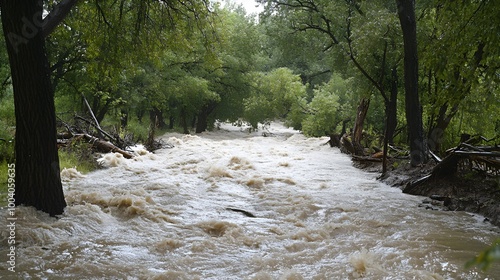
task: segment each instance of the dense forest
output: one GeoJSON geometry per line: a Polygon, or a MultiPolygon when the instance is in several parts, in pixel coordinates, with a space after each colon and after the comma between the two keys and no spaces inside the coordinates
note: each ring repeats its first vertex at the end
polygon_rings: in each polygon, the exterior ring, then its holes
{"type": "Polygon", "coordinates": [[[247,14],[243,8],[230,2],[221,3],[208,0],[166,1],[103,0],[11,1],[1,2],[2,30],[0,56],[0,158],[3,174],[9,163],[16,161],[16,173],[30,176],[16,176],[16,204],[29,204],[53,215],[60,214],[65,205],[59,175],[59,157],[64,158],[57,150],[56,135],[85,120],[95,120],[94,126],[113,135],[131,142],[145,142],[154,130],[177,130],[184,133],[199,133],[216,128],[217,121],[250,124],[254,129],[273,120],[279,120],[311,137],[330,136],[332,142],[349,140],[348,153],[363,155],[387,149],[389,145],[408,152],[413,167],[426,162],[429,151],[442,156],[446,150],[457,145],[465,135],[496,139],[500,137],[500,2],[491,0],[478,1],[328,0],[257,0],[265,9],[260,15],[247,14]]]}
{"type": "MultiPolygon", "coordinates": [[[[400,1],[283,1],[258,1],[266,8],[260,16],[246,14],[243,8],[230,3],[221,4],[208,1],[78,1],[59,25],[45,38],[45,42],[57,119],[67,123],[73,122],[75,116],[88,117],[91,111],[98,123],[119,135],[131,135],[134,140],[145,141],[151,123],[158,129],[173,129],[188,133],[198,133],[214,128],[215,121],[248,122],[256,129],[260,123],[278,119],[312,137],[350,135],[354,153],[363,154],[371,147],[382,147],[384,138],[389,144],[411,148],[412,133],[420,135],[429,149],[438,154],[457,144],[463,134],[484,136],[487,140],[500,135],[499,103],[500,25],[499,4],[494,1],[418,1],[411,8],[415,16],[417,49],[410,67],[417,71],[416,89],[408,89],[406,51],[403,23],[397,16],[402,9],[400,1]],[[418,92],[416,100],[407,99],[411,90],[418,92]],[[407,121],[421,114],[416,125],[407,121]]],[[[14,111],[14,95],[6,48],[0,48],[0,116],[0,161],[9,162],[13,160],[16,125],[14,111]]],[[[22,46],[28,39],[22,36],[5,34],[2,45],[22,46]]],[[[57,1],[44,1],[43,11],[53,11],[57,1]]]]}

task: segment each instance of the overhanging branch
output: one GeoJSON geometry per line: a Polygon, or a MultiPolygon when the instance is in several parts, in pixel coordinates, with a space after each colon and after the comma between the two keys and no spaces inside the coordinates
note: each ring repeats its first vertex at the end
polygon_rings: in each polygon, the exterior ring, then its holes
{"type": "Polygon", "coordinates": [[[72,8],[79,0],[63,0],[57,4],[54,8],[44,19],[42,27],[42,36],[45,38],[49,36],[55,29],[64,19],[69,13],[72,8]]]}

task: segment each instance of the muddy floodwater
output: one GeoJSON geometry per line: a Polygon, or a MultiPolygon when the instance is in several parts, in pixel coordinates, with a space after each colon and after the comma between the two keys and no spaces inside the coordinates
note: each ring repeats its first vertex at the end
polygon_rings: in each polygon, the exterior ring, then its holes
{"type": "MultiPolygon", "coordinates": [[[[268,129],[251,133],[239,127],[224,123],[219,130],[198,135],[167,134],[161,138],[175,147],[160,150],[153,154],[137,148],[135,158],[128,160],[116,154],[103,155],[101,162],[106,168],[83,176],[76,169],[63,170],[62,176],[68,208],[58,220],[31,208],[21,207],[16,208],[16,253],[15,274],[8,270],[8,228],[2,226],[0,238],[0,279],[9,279],[500,279],[500,269],[498,265],[485,273],[475,268],[465,269],[464,264],[500,236],[499,229],[483,221],[484,217],[464,212],[432,211],[419,206],[423,197],[407,195],[376,180],[376,175],[353,168],[349,157],[326,145],[327,138],[306,138],[298,132],[274,122],[268,129]]],[[[4,208],[0,213],[2,224],[7,222],[8,212],[4,208]]]]}

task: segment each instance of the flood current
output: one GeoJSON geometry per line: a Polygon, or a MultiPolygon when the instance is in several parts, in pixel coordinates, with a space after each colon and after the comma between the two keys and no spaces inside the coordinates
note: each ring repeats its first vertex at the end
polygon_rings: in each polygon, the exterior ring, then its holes
{"type": "MultiPolygon", "coordinates": [[[[423,198],[409,195],[376,180],[377,175],[353,168],[349,157],[326,145],[327,138],[307,138],[298,132],[274,122],[268,129],[250,133],[242,128],[223,123],[219,130],[198,135],[166,134],[161,139],[175,147],[151,153],[136,148],[137,157],[127,160],[117,154],[105,154],[100,161],[106,168],[83,176],[75,169],[63,170],[62,175],[65,194],[68,205],[64,214],[57,219],[28,207],[16,207],[16,255],[15,274],[8,270],[8,230],[2,225],[0,240],[0,279],[304,279],[496,279],[500,279],[500,270],[497,265],[485,273],[475,268],[465,268],[464,264],[500,236],[499,229],[483,221],[484,217],[464,212],[436,211],[419,206],[423,198]]],[[[0,216],[2,223],[7,220],[7,211],[3,209],[0,216]]]]}

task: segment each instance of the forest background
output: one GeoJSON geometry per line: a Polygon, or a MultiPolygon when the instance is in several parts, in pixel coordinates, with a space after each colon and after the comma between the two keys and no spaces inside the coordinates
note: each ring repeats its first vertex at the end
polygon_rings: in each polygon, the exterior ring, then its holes
{"type": "MultiPolygon", "coordinates": [[[[277,119],[311,137],[330,136],[331,142],[342,137],[351,144],[350,152],[359,155],[372,153],[389,144],[399,151],[407,150],[412,166],[424,163],[428,149],[439,156],[466,136],[481,136],[497,144],[500,134],[499,99],[500,31],[500,2],[492,0],[439,1],[435,0],[408,1],[396,0],[258,0],[264,11],[258,16],[246,14],[242,6],[205,0],[167,1],[102,0],[41,1],[1,1],[2,13],[2,30],[13,30],[0,38],[0,65],[0,182],[3,189],[7,186],[9,164],[16,161],[16,173],[29,176],[16,176],[16,204],[26,203],[54,215],[61,213],[65,205],[59,174],[59,158],[61,167],[76,166],[85,173],[95,168],[89,143],[78,143],[56,152],[51,136],[43,139],[43,132],[51,129],[53,107],[46,97],[55,97],[55,112],[62,131],[83,118],[95,118],[97,124],[113,134],[140,142],[149,137],[152,129],[175,130],[185,133],[198,133],[215,128],[216,121],[228,121],[238,124],[248,123],[254,128],[277,119]],[[65,2],[72,5],[65,15],[51,28],[46,29],[42,16],[54,14],[65,2]],[[32,71],[27,71],[29,59],[16,54],[20,49],[22,53],[37,53],[32,71]],[[50,82],[46,83],[45,68],[46,54],[50,69],[50,82]],[[416,25],[416,37],[409,40],[407,35],[416,25]],[[30,81],[42,82],[43,88],[36,89],[30,81]],[[409,70],[413,71],[414,84],[409,85],[409,70]],[[19,19],[24,11],[34,16],[19,19]],[[408,52],[409,43],[415,43],[413,52],[408,52]],[[37,107],[34,99],[45,103],[37,107]],[[45,142],[39,148],[36,141],[45,142]]],[[[498,260],[499,245],[492,247],[498,260]]]]}
{"type": "MultiPolygon", "coordinates": [[[[103,1],[79,1],[63,22],[46,40],[46,44],[55,96],[56,113],[60,122],[73,123],[75,115],[88,116],[87,100],[98,122],[109,131],[141,142],[147,138],[150,123],[162,130],[177,130],[184,133],[199,133],[213,128],[217,120],[251,124],[255,129],[260,124],[279,119],[310,137],[344,135],[363,148],[355,153],[371,153],[370,147],[382,147],[384,138],[391,144],[406,150],[409,146],[404,94],[404,56],[403,39],[396,1],[259,0],[264,9],[258,18],[247,14],[241,5],[204,1],[169,2],[160,1],[107,0],[103,1]]],[[[457,144],[463,134],[480,135],[490,139],[500,136],[499,98],[500,32],[500,3],[493,1],[446,1],[424,0],[416,2],[415,8],[418,42],[418,87],[425,138],[430,149],[438,155],[457,144]]],[[[3,46],[0,51],[0,152],[1,172],[6,174],[7,163],[14,161],[15,125],[14,102],[7,52],[3,46]]],[[[79,166],[85,172],[95,168],[82,158],[82,147],[60,151],[61,167],[79,166]]],[[[57,1],[45,1],[45,10],[51,10],[57,1]]],[[[6,46],[2,35],[0,45],[6,46]]]]}

